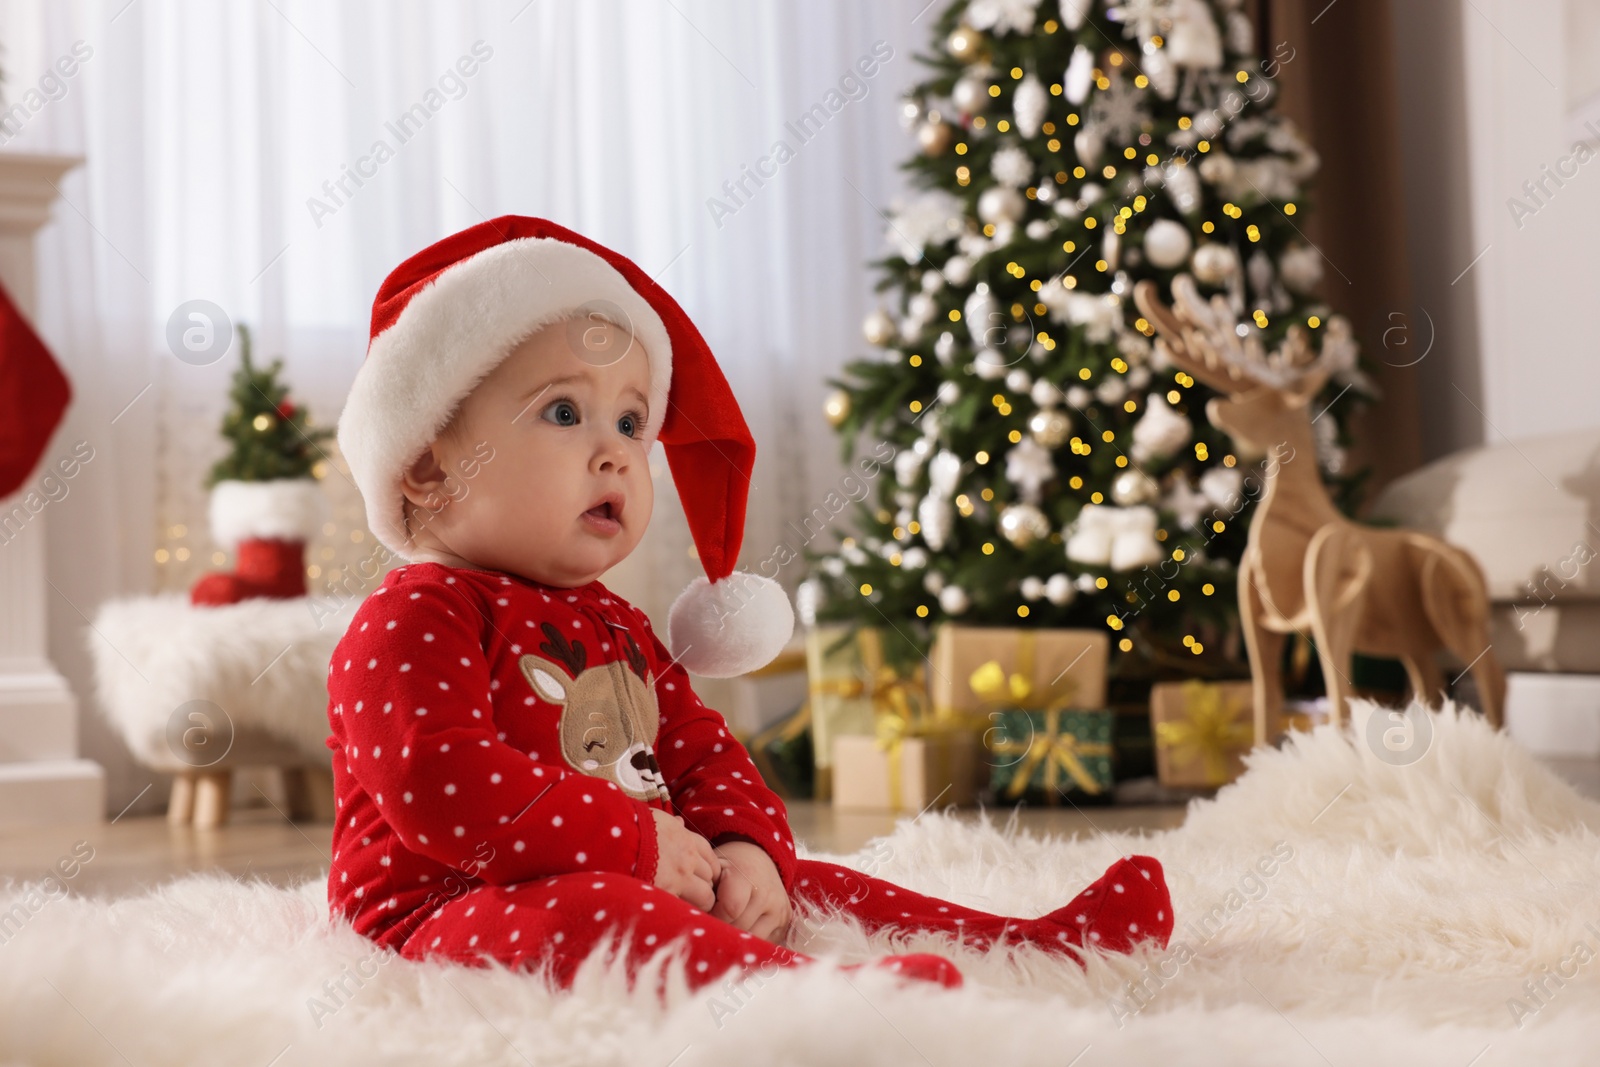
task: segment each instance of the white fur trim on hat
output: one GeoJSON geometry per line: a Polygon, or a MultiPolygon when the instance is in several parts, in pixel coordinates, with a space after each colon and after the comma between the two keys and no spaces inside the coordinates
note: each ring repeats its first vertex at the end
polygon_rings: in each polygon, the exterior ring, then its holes
{"type": "Polygon", "coordinates": [[[319,533],[327,512],[325,497],[317,480],[286,478],[255,482],[228,480],[218,482],[210,492],[209,521],[213,540],[227,551],[234,551],[240,541],[250,539],[309,541],[319,533]]]}
{"type": "Polygon", "coordinates": [[[704,576],[695,577],[670,607],[668,619],[669,645],[675,660],[691,673],[709,677],[734,677],[748,673],[774,660],[793,636],[794,614],[787,594],[779,584],[763,576],[737,571],[713,584],[704,576]]]}
{"type": "Polygon", "coordinates": [[[642,438],[648,450],[654,442],[666,412],[672,357],[670,339],[658,314],[612,265],[595,253],[556,238],[520,238],[490,247],[449,267],[411,297],[394,323],[372,340],[338,423],[338,441],[366,505],[368,527],[385,546],[408,560],[415,547],[405,532],[402,474],[440,433],[462,400],[528,335],[592,302],[607,301],[619,308],[648,354],[651,380],[648,416],[642,438]]]}

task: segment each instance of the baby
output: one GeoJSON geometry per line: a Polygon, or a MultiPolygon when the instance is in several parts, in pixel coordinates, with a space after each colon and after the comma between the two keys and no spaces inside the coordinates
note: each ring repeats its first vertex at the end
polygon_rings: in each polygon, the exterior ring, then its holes
{"type": "MultiPolygon", "coordinates": [[[[670,296],[627,259],[547,220],[506,216],[451,236],[406,261],[386,279],[374,304],[372,342],[340,422],[339,438],[378,538],[405,559],[361,605],[329,664],[329,716],[337,810],[329,884],[330,912],[403,956],[545,968],[561,987],[602,938],[617,938],[630,975],[659,951],[680,952],[691,989],[737,970],[813,962],[787,946],[796,907],[844,910],[872,929],[933,929],[974,946],[1026,941],[1079,958],[1085,946],[1120,952],[1147,938],[1165,947],[1174,923],[1160,864],[1144,855],[1121,859],[1071,903],[1036,919],[1004,918],[912,892],[837,864],[798,858],[785,811],[721,716],[694,695],[688,672],[734,676],[771,660],[793,632],[789,602],[775,582],[735,572],[754,446],[727,384],[700,335],[670,296]],[[670,652],[645,616],[598,581],[637,546],[652,513],[651,449],[662,441],[707,578],[697,578],[669,612],[670,652]]],[[[937,954],[904,954],[873,961],[905,977],[959,986],[960,972],[937,954]]]]}

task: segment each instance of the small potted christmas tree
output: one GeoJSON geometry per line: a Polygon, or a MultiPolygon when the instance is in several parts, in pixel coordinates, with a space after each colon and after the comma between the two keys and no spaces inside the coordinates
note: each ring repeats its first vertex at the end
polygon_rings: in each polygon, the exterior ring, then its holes
{"type": "Polygon", "coordinates": [[[204,575],[191,589],[191,602],[197,605],[224,605],[255,597],[289,598],[306,595],[304,548],[325,520],[325,500],[312,470],[321,453],[317,443],[334,435],[332,429],[310,427],[306,412],[293,402],[279,379],[282,359],[261,370],[251,363],[251,338],[247,327],[239,326],[242,362],[233,379],[230,409],[223,420],[222,433],[233,447],[210,471],[205,484],[211,491],[209,518],[213,539],[221,547],[235,554],[235,570],[204,575]]]}

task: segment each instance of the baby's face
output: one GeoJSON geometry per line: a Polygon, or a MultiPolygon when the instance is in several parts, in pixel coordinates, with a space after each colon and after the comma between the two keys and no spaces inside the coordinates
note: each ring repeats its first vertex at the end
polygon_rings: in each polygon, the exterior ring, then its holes
{"type": "Polygon", "coordinates": [[[633,551],[647,526],[653,506],[653,487],[643,440],[650,380],[647,352],[628,331],[596,319],[555,322],[524,340],[462,401],[455,430],[434,442],[444,470],[451,473],[447,504],[434,515],[421,508],[410,519],[419,545],[436,545],[469,565],[513,573],[551,585],[571,588],[594,580],[633,551]]]}

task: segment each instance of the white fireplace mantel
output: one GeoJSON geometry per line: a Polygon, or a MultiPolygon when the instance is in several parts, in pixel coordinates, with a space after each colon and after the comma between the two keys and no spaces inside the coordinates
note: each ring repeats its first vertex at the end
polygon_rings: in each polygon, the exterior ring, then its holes
{"type": "MultiPolygon", "coordinates": [[[[48,612],[60,601],[51,601],[45,571],[46,528],[51,517],[44,510],[23,522],[15,536],[0,546],[0,725],[0,825],[103,821],[106,790],[104,768],[78,755],[78,705],[72,691],[47,654],[48,612]]],[[[31,318],[36,314],[35,234],[49,221],[63,176],[83,161],[79,157],[0,152],[0,279],[20,310],[31,318]]],[[[12,496],[0,502],[0,516],[11,514],[38,479],[35,474],[12,496]]]]}

